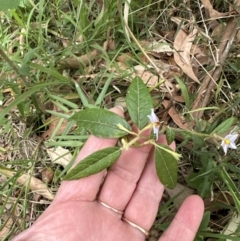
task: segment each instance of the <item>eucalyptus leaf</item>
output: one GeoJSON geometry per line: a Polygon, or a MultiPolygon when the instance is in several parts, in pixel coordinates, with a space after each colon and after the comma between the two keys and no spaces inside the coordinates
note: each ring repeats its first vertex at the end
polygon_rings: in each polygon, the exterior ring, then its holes
{"type": "Polygon", "coordinates": [[[127,121],[118,115],[114,113],[107,110],[95,108],[91,108],[93,109],[89,109],[81,111],[75,114],[71,117],[68,119],[71,120],[77,121],[76,122],[79,127],[83,127],[89,131],[92,134],[99,137],[108,138],[118,138],[124,136],[128,134],[128,132],[120,128],[119,125],[123,127],[127,130],[131,131],[131,128],[127,121]]]}
{"type": "Polygon", "coordinates": [[[215,128],[211,134],[219,134],[229,131],[232,126],[232,125],[236,123],[236,118],[232,117],[229,118],[223,122],[217,127],[215,128]]]}
{"type": "Polygon", "coordinates": [[[167,146],[161,146],[165,148],[160,148],[157,146],[155,146],[155,163],[157,174],[161,183],[167,187],[168,188],[172,189],[176,186],[177,182],[177,178],[178,166],[177,159],[168,151],[173,151],[167,146]]]}
{"type": "Polygon", "coordinates": [[[166,131],[166,137],[168,145],[169,145],[174,141],[175,137],[175,133],[171,128],[167,128],[166,131]]]}
{"type": "Polygon", "coordinates": [[[141,129],[146,126],[149,120],[147,116],[148,115],[150,114],[151,110],[152,107],[153,109],[153,104],[152,99],[147,87],[139,77],[137,77],[132,80],[126,98],[126,102],[130,117],[131,117],[132,121],[136,124],[139,129],[141,129]]]}
{"type": "Polygon", "coordinates": [[[79,162],[75,167],[68,172],[64,178],[64,180],[75,180],[95,174],[111,166],[119,157],[121,153],[121,149],[117,147],[110,147],[98,151],[91,154],[84,159],[79,162]]]}

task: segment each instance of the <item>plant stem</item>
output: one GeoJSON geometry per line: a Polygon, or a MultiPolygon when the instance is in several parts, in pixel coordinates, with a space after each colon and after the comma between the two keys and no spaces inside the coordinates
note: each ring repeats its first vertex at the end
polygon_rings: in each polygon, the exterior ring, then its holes
{"type": "MultiPolygon", "coordinates": [[[[148,125],[141,130],[140,129],[139,133],[134,133],[127,130],[124,130],[129,132],[127,133],[133,134],[137,137],[134,138],[129,142],[125,144],[125,145],[121,148],[126,150],[130,147],[143,137],[141,135],[143,132],[147,130],[152,128],[152,124],[150,124],[148,125]]],[[[149,140],[146,142],[144,142],[144,144],[148,144],[150,143],[149,140]]],[[[119,127],[121,130],[122,128],[121,126],[121,128],[119,127]]]]}
{"type": "Polygon", "coordinates": [[[10,66],[16,73],[16,74],[20,74],[19,73],[18,69],[14,64],[8,57],[1,47],[0,48],[0,55],[10,66]]]}
{"type": "MultiPolygon", "coordinates": [[[[2,48],[0,46],[0,55],[2,58],[2,59],[6,61],[15,72],[17,75],[20,75],[19,71],[15,64],[11,61],[2,48]]],[[[26,81],[24,77],[22,79],[25,85],[26,85],[26,81]]]]}

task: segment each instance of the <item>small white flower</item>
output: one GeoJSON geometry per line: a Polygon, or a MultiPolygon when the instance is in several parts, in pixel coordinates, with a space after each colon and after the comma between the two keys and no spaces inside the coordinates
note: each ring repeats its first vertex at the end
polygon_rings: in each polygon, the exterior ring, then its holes
{"type": "Polygon", "coordinates": [[[238,138],[238,134],[228,134],[222,141],[221,145],[224,151],[225,155],[226,155],[228,148],[235,149],[237,149],[237,147],[235,143],[236,139],[238,138]]]}
{"type": "Polygon", "coordinates": [[[158,140],[158,136],[160,125],[159,119],[154,112],[154,109],[151,109],[151,114],[149,115],[147,115],[151,122],[153,126],[153,131],[156,136],[156,140],[158,140]]]}

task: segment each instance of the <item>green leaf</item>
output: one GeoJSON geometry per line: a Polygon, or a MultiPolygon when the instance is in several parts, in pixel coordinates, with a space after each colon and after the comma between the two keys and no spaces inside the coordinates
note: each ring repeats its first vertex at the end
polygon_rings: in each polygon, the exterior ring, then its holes
{"type": "Polygon", "coordinates": [[[133,79],[128,91],[126,98],[126,102],[130,117],[131,117],[132,121],[136,124],[139,129],[142,129],[147,124],[149,120],[147,116],[148,115],[150,114],[151,110],[153,107],[152,99],[147,87],[139,77],[137,77],[133,79]]]}
{"type": "Polygon", "coordinates": [[[192,150],[194,151],[206,146],[206,142],[205,142],[204,138],[198,135],[195,135],[193,132],[192,134],[193,146],[192,150]]]}
{"type": "Polygon", "coordinates": [[[206,230],[208,226],[210,219],[211,212],[210,211],[206,211],[208,212],[205,212],[203,217],[202,220],[202,221],[199,227],[199,230],[206,230]]]}
{"type": "Polygon", "coordinates": [[[121,149],[117,147],[110,147],[98,151],[93,153],[82,160],[72,169],[68,172],[64,178],[64,180],[75,180],[95,174],[111,166],[119,157],[121,153],[121,149]]]}
{"type": "Polygon", "coordinates": [[[160,149],[158,146],[155,146],[155,164],[158,177],[162,184],[171,189],[172,189],[176,186],[177,182],[177,176],[178,166],[177,159],[168,151],[173,151],[167,146],[162,145],[160,149]]]}
{"type": "Polygon", "coordinates": [[[43,72],[50,75],[51,76],[55,78],[59,81],[67,83],[69,83],[69,79],[61,74],[55,69],[53,67],[49,68],[45,67],[42,65],[30,62],[29,61],[29,66],[43,72]]]}
{"type": "Polygon", "coordinates": [[[76,121],[76,122],[78,126],[86,128],[90,133],[96,136],[106,138],[118,138],[124,136],[128,134],[128,132],[122,129],[118,126],[119,124],[123,126],[127,130],[131,131],[131,128],[127,121],[118,115],[114,113],[107,110],[102,109],[92,108],[93,109],[89,109],[81,111],[75,114],[70,118],[68,119],[72,120],[76,121]]]}
{"type": "Polygon", "coordinates": [[[10,1],[4,0],[0,0],[0,11],[7,11],[9,9],[13,9],[18,7],[20,2],[20,0],[8,0],[10,1]]]}
{"type": "Polygon", "coordinates": [[[235,125],[236,119],[235,117],[230,117],[230,118],[221,123],[218,127],[215,128],[211,134],[220,134],[225,132],[229,130],[234,123],[235,125]]]}
{"type": "Polygon", "coordinates": [[[169,145],[174,141],[175,137],[175,133],[171,128],[167,128],[166,131],[166,137],[168,145],[169,145]]]}

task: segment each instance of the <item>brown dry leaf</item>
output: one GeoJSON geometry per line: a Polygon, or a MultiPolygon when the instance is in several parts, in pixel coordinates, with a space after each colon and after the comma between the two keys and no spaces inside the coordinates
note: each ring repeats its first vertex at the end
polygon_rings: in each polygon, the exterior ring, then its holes
{"type": "MultiPolygon", "coordinates": [[[[48,188],[45,183],[44,183],[40,180],[34,177],[27,174],[22,174],[17,180],[17,182],[25,186],[25,185],[29,185],[29,188],[33,191],[49,200],[53,200],[54,199],[54,195],[52,193],[48,188]]],[[[1,172],[3,175],[12,177],[17,174],[13,171],[5,170],[2,169],[1,172]]]]}
{"type": "Polygon", "coordinates": [[[79,35],[77,39],[76,40],[76,44],[79,44],[84,42],[84,38],[83,35],[79,35]]]}
{"type": "Polygon", "coordinates": [[[106,40],[103,44],[103,48],[106,52],[108,49],[109,40],[106,40]]]}
{"type": "Polygon", "coordinates": [[[41,172],[41,178],[43,182],[47,184],[52,182],[54,174],[53,170],[50,168],[44,168],[41,172]]]}
{"type": "Polygon", "coordinates": [[[221,38],[222,34],[225,30],[226,29],[226,25],[223,21],[223,23],[219,24],[216,26],[214,28],[211,36],[213,40],[214,39],[215,41],[215,39],[218,40],[221,38]]]}
{"type": "Polygon", "coordinates": [[[109,39],[108,46],[109,50],[115,50],[116,48],[116,43],[113,39],[109,39]]]}
{"type": "Polygon", "coordinates": [[[145,67],[141,65],[136,65],[138,66],[134,66],[135,72],[136,73],[133,73],[131,77],[133,78],[138,77],[140,77],[147,86],[152,87],[157,85],[159,80],[158,76],[154,75],[154,74],[147,70],[146,69],[145,67]]]}
{"type": "Polygon", "coordinates": [[[196,58],[198,63],[202,65],[207,64],[209,59],[209,57],[203,52],[199,46],[193,44],[191,50],[191,54],[196,58]]]}
{"type": "Polygon", "coordinates": [[[186,74],[193,80],[198,83],[200,83],[198,79],[193,71],[191,63],[190,53],[193,41],[198,31],[197,29],[194,29],[193,32],[188,35],[181,29],[180,29],[174,41],[174,47],[176,51],[174,53],[174,59],[177,64],[182,70],[185,74],[186,74]]]}
{"type": "Polygon", "coordinates": [[[170,68],[163,73],[163,76],[165,79],[172,80],[176,77],[174,76],[181,77],[182,75],[182,70],[177,66],[170,66],[170,68]]]}
{"type": "Polygon", "coordinates": [[[107,68],[108,71],[112,73],[114,73],[116,78],[120,76],[122,76],[123,71],[127,73],[129,73],[129,69],[126,64],[122,62],[117,61],[113,64],[115,65],[110,66],[106,63],[104,63],[101,65],[105,67],[103,68],[107,68]]]}
{"type": "MultiPolygon", "coordinates": [[[[171,117],[175,124],[182,129],[187,130],[191,129],[189,128],[189,124],[185,123],[184,122],[183,118],[181,118],[181,117],[176,111],[174,107],[173,106],[169,109],[168,113],[171,117]]],[[[166,100],[165,99],[162,103],[165,108],[166,108],[170,105],[170,101],[166,100]]]]}
{"type": "Polygon", "coordinates": [[[129,51],[128,53],[124,53],[120,55],[116,58],[117,61],[122,63],[125,64],[130,61],[132,60],[133,56],[129,51]]]}
{"type": "Polygon", "coordinates": [[[62,44],[64,48],[67,48],[71,43],[72,42],[68,39],[62,39],[61,42],[62,40],[62,44]]]}
{"type": "Polygon", "coordinates": [[[172,95],[168,93],[165,94],[165,95],[168,99],[172,98],[174,100],[172,101],[183,103],[185,103],[184,97],[181,95],[172,95]]]}
{"type": "Polygon", "coordinates": [[[86,66],[88,65],[96,58],[99,53],[99,51],[98,50],[94,50],[89,53],[78,57],[68,57],[60,61],[59,63],[62,67],[76,69],[80,69],[78,68],[82,66],[86,66]]]}
{"type": "Polygon", "coordinates": [[[176,86],[171,82],[167,80],[166,81],[165,79],[164,84],[161,85],[161,92],[172,95],[176,89],[176,86]]]}
{"type": "MultiPolygon", "coordinates": [[[[159,76],[153,73],[146,69],[146,67],[141,65],[137,65],[133,67],[134,71],[135,72],[131,74],[131,79],[135,78],[136,77],[140,77],[146,85],[150,87],[154,87],[158,85],[160,80],[159,76]]],[[[170,89],[172,93],[174,89],[174,88],[172,83],[167,79],[165,79],[164,84],[161,84],[160,86],[161,92],[163,92],[168,93],[170,89]],[[166,86],[167,84],[167,88],[166,86]]],[[[168,72],[163,72],[161,73],[165,76],[166,73],[170,73],[168,72]]],[[[148,65],[147,67],[152,68],[152,67],[148,65]]],[[[124,70],[126,70],[125,68],[124,70]]]]}
{"type": "Polygon", "coordinates": [[[72,159],[72,155],[69,151],[69,150],[63,148],[59,146],[60,147],[55,148],[51,148],[47,149],[47,152],[52,162],[55,163],[62,165],[64,167],[66,167],[72,159]]]}
{"type": "Polygon", "coordinates": [[[11,218],[9,218],[3,229],[0,231],[0,240],[4,240],[4,238],[6,238],[8,233],[9,233],[10,230],[13,224],[13,219],[11,218]]]}
{"type": "Polygon", "coordinates": [[[201,0],[203,5],[204,5],[204,6],[209,12],[210,17],[213,19],[214,19],[224,16],[229,15],[229,13],[221,13],[215,10],[209,0],[201,0]]]}
{"type": "Polygon", "coordinates": [[[174,200],[174,204],[177,209],[179,209],[182,204],[187,197],[193,194],[194,191],[191,189],[178,183],[174,189],[170,189],[166,188],[166,191],[170,197],[171,198],[177,196],[174,200]]]}
{"type": "Polygon", "coordinates": [[[167,42],[163,40],[159,41],[157,41],[153,40],[152,42],[146,41],[141,41],[141,43],[142,47],[147,51],[145,52],[151,51],[149,52],[154,52],[159,54],[160,53],[164,53],[170,56],[174,53],[174,51],[167,42]]]}
{"type": "Polygon", "coordinates": [[[10,230],[13,224],[13,219],[11,218],[9,218],[2,230],[0,232],[0,240],[4,240],[4,238],[6,238],[8,233],[9,233],[10,230]]]}
{"type": "Polygon", "coordinates": [[[128,68],[126,64],[122,62],[116,62],[117,67],[114,69],[119,71],[120,70],[121,70],[125,71],[129,69],[128,68]]]}

